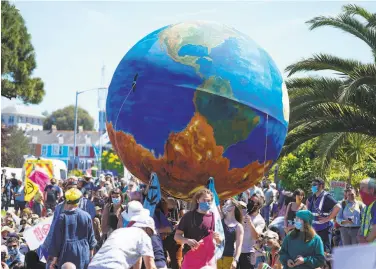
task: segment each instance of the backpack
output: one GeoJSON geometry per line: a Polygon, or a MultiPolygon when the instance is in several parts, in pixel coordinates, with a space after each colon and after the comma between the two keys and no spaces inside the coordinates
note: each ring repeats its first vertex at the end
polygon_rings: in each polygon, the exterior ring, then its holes
{"type": "Polygon", "coordinates": [[[47,189],[46,194],[47,192],[47,201],[50,202],[56,202],[57,198],[56,191],[57,193],[57,191],[54,186],[48,186],[47,189]]]}

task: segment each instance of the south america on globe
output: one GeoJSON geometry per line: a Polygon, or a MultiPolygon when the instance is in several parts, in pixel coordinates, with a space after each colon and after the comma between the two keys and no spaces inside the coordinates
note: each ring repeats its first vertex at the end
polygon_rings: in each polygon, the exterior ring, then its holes
{"type": "Polygon", "coordinates": [[[289,107],[288,95],[281,74],[270,56],[249,37],[232,28],[221,24],[197,21],[181,23],[167,26],[153,32],[143,38],[128,51],[116,69],[109,87],[106,107],[107,121],[107,130],[112,144],[125,166],[134,176],[148,184],[151,172],[157,173],[162,189],[172,196],[182,199],[189,199],[195,191],[205,185],[210,176],[215,179],[216,189],[221,199],[233,196],[245,190],[260,180],[280,154],[288,129],[289,107]],[[136,76],[136,86],[132,88],[136,76]]]}

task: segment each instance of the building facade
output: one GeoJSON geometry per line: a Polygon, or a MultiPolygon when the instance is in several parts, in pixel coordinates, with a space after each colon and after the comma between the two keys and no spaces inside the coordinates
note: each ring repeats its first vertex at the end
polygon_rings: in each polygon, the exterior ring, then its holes
{"type": "Polygon", "coordinates": [[[1,112],[1,120],[3,125],[10,126],[16,126],[20,129],[25,131],[34,130],[43,130],[43,121],[47,118],[40,113],[34,108],[29,106],[16,105],[12,105],[4,108],[1,112]]]}
{"type": "MultiPolygon", "coordinates": [[[[85,170],[93,166],[97,166],[100,159],[98,147],[100,136],[99,132],[93,131],[83,131],[80,126],[79,131],[76,136],[76,147],[74,150],[74,131],[60,131],[53,127],[53,129],[48,131],[28,131],[26,134],[32,146],[32,154],[36,157],[41,157],[51,159],[58,159],[65,162],[69,170],[76,169],[85,170]],[[74,151],[75,150],[76,160],[74,163],[74,151]]],[[[103,146],[103,149],[112,146],[108,144],[103,146]]]]}

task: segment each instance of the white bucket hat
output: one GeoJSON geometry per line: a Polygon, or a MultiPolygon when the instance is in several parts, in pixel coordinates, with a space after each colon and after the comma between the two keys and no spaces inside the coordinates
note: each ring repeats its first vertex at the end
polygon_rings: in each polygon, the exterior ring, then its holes
{"type": "Polygon", "coordinates": [[[152,233],[156,234],[155,225],[155,223],[152,217],[143,215],[139,215],[132,217],[130,220],[136,222],[131,226],[134,227],[145,228],[149,228],[154,232],[152,233]]]}
{"type": "Polygon", "coordinates": [[[132,201],[128,203],[128,205],[127,210],[123,211],[122,215],[127,221],[131,221],[131,219],[135,216],[140,216],[138,215],[145,216],[150,216],[150,212],[147,208],[146,210],[141,203],[137,201],[132,201]]]}

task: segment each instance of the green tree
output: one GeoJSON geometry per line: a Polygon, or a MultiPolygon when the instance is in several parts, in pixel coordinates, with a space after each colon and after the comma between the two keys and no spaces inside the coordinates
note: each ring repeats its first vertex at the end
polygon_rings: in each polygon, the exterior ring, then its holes
{"type": "Polygon", "coordinates": [[[376,52],[376,40],[375,15],[356,5],[345,5],[341,14],[336,17],[317,17],[307,22],[311,30],[325,26],[334,27],[354,36],[368,45],[373,55],[370,63],[362,63],[353,59],[343,59],[329,54],[317,54],[310,58],[302,60],[285,68],[290,75],[300,72],[332,70],[338,77],[329,77],[311,76],[300,78],[292,78],[285,82],[289,91],[291,111],[289,133],[283,150],[284,154],[292,151],[305,142],[320,136],[318,153],[323,168],[327,165],[337,152],[348,140],[351,133],[359,133],[373,138],[376,134],[376,68],[375,64],[376,52]]]}
{"type": "Polygon", "coordinates": [[[24,155],[30,155],[31,151],[28,138],[25,136],[23,131],[14,127],[8,128],[2,125],[2,131],[1,136],[2,140],[1,145],[1,150],[2,166],[7,167],[11,167],[22,168],[24,161],[24,155]]]}
{"type": "Polygon", "coordinates": [[[372,162],[375,162],[374,156],[376,152],[375,147],[376,146],[375,139],[370,139],[368,136],[359,134],[349,134],[341,147],[339,147],[334,156],[334,160],[338,162],[337,163],[342,171],[347,171],[347,183],[352,184],[353,177],[359,170],[363,170],[366,164],[371,165],[372,162]]]}
{"type": "Polygon", "coordinates": [[[317,175],[317,171],[315,163],[316,154],[317,146],[317,139],[306,142],[301,145],[294,151],[280,158],[278,162],[279,167],[278,172],[278,176],[281,180],[283,187],[288,190],[293,191],[298,188],[303,189],[306,193],[310,193],[310,188],[311,180],[317,175]]]}
{"type": "MultiPolygon", "coordinates": [[[[75,106],[71,105],[61,109],[59,109],[51,113],[45,120],[43,124],[43,128],[47,130],[51,129],[51,125],[56,125],[58,130],[74,130],[74,116],[75,106]]],[[[93,130],[94,123],[94,119],[90,115],[85,109],[78,107],[77,126],[83,126],[83,130],[93,130]]]]}
{"type": "Polygon", "coordinates": [[[36,64],[34,48],[31,43],[31,37],[27,30],[25,23],[18,9],[7,1],[2,1],[1,6],[1,79],[1,95],[9,99],[16,98],[22,99],[24,103],[28,103],[37,104],[41,102],[45,94],[44,85],[41,79],[32,77],[33,70],[36,68],[36,64]]]}
{"type": "Polygon", "coordinates": [[[102,159],[102,169],[105,170],[113,170],[117,171],[120,176],[123,176],[124,172],[124,168],[123,165],[118,156],[113,150],[109,150],[107,151],[103,151],[101,161],[102,159]]]}

